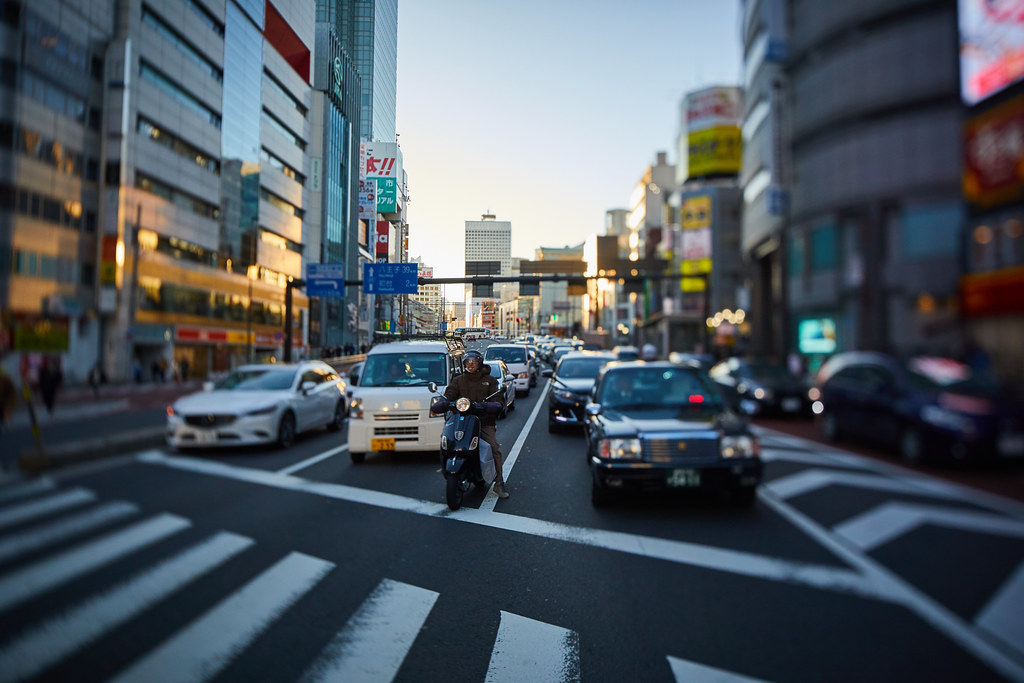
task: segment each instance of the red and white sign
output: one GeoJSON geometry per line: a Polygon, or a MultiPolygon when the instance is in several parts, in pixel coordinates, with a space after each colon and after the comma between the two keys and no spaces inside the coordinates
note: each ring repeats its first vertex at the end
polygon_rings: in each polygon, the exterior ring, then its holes
{"type": "Polygon", "coordinates": [[[712,236],[710,227],[682,231],[681,259],[688,260],[710,258],[712,249],[712,236]]]}
{"type": "Polygon", "coordinates": [[[365,144],[365,157],[364,166],[365,178],[369,179],[382,178],[390,178],[402,181],[402,155],[397,143],[369,142],[365,144]]]}
{"type": "Polygon", "coordinates": [[[389,251],[389,239],[390,223],[387,221],[377,221],[376,247],[375,254],[378,256],[387,256],[389,251]]]}
{"type": "Polygon", "coordinates": [[[740,123],[742,115],[742,93],[739,87],[711,87],[699,91],[688,93],[685,97],[686,129],[690,133],[722,126],[737,127],[740,123]]]}

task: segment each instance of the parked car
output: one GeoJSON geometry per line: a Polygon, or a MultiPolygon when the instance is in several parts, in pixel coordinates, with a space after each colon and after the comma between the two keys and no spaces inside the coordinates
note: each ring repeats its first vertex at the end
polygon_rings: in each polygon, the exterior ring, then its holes
{"type": "Polygon", "coordinates": [[[488,346],[484,352],[484,362],[486,363],[492,360],[499,360],[504,361],[515,378],[515,388],[517,395],[529,395],[533,370],[530,364],[529,352],[525,344],[495,344],[488,346]]]}
{"type": "Polygon", "coordinates": [[[613,502],[618,492],[672,489],[713,489],[729,491],[736,501],[752,504],[763,475],[759,439],[750,432],[747,419],[731,411],[706,374],[696,367],[663,361],[617,363],[606,366],[601,372],[594,389],[593,400],[586,408],[587,457],[592,477],[592,504],[599,507],[613,502]]]}
{"type": "Polygon", "coordinates": [[[346,382],[326,363],[319,361],[305,361],[293,364],[265,364],[241,366],[206,390],[184,396],[167,408],[166,437],[168,444],[174,448],[233,446],[274,443],[283,448],[291,446],[298,433],[325,426],[334,431],[343,428],[346,417],[346,382]]]}
{"type": "Polygon", "coordinates": [[[541,372],[540,360],[538,356],[537,348],[531,344],[527,346],[529,355],[531,372],[530,371],[529,385],[531,388],[537,385],[537,379],[541,372]]]}
{"type": "Polygon", "coordinates": [[[844,352],[833,356],[819,370],[815,387],[820,393],[820,400],[814,405],[823,435],[826,439],[857,438],[894,450],[907,464],[917,464],[926,459],[945,456],[958,460],[1024,457],[1024,406],[1002,393],[993,381],[975,373],[966,365],[947,358],[915,357],[902,360],[886,354],[871,352],[844,352]]]}
{"type": "Polygon", "coordinates": [[[717,363],[707,371],[734,409],[739,410],[742,403],[746,404],[747,412],[757,415],[763,414],[812,416],[808,382],[802,378],[792,375],[784,365],[764,360],[751,360],[732,357],[717,363]]]}
{"type": "Polygon", "coordinates": [[[614,355],[608,352],[575,351],[564,354],[554,370],[543,370],[543,376],[551,378],[552,385],[548,396],[548,433],[555,433],[568,426],[582,426],[585,419],[584,407],[589,400],[591,390],[601,368],[607,363],[617,360],[614,355]]]}
{"type": "Polygon", "coordinates": [[[485,362],[485,367],[489,367],[489,373],[498,380],[499,388],[499,395],[492,400],[498,400],[502,401],[504,406],[498,417],[500,419],[506,417],[509,411],[515,410],[516,386],[515,377],[509,369],[507,364],[498,358],[485,362]]]}

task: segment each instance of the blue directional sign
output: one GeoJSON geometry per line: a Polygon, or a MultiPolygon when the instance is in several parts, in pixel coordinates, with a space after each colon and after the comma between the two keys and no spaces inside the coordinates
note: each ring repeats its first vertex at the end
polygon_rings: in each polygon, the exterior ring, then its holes
{"type": "Polygon", "coordinates": [[[418,292],[418,264],[414,263],[368,263],[363,265],[363,294],[414,294],[418,292]]]}
{"type": "Polygon", "coordinates": [[[345,264],[330,263],[326,264],[308,263],[307,267],[306,282],[306,296],[313,297],[339,298],[344,297],[345,264]]]}

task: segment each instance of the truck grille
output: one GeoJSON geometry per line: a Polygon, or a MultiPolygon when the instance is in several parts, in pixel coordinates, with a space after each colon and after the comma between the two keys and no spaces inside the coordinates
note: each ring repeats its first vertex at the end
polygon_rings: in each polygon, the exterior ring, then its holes
{"type": "Polygon", "coordinates": [[[414,426],[409,427],[374,427],[374,436],[409,436],[418,437],[418,427],[414,426]]]}
{"type": "Polygon", "coordinates": [[[375,421],[414,421],[418,419],[418,415],[415,413],[393,413],[389,412],[387,413],[375,413],[373,417],[375,421]]]}

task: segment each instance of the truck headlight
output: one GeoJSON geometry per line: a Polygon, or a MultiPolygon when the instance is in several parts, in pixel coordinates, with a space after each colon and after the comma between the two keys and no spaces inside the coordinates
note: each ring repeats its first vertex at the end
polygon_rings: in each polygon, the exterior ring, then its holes
{"type": "Polygon", "coordinates": [[[358,397],[351,399],[350,406],[350,417],[360,419],[364,417],[364,411],[363,400],[358,397]]]}
{"type": "Polygon", "coordinates": [[[760,454],[760,444],[756,437],[745,435],[737,436],[722,436],[720,444],[721,455],[725,458],[741,458],[758,457],[760,454]]]}
{"type": "Polygon", "coordinates": [[[599,443],[599,457],[607,459],[640,459],[642,453],[641,440],[634,438],[626,439],[602,439],[599,443]]]}
{"type": "Polygon", "coordinates": [[[515,376],[519,379],[528,379],[529,375],[528,372],[521,372],[515,376]]]}

